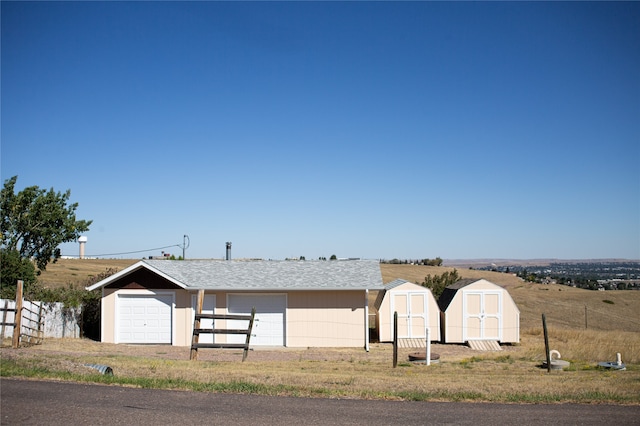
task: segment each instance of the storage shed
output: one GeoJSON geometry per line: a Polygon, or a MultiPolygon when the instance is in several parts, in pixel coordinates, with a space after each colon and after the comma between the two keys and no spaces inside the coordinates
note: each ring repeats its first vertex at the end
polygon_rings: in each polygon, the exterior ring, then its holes
{"type": "Polygon", "coordinates": [[[398,312],[398,339],[426,339],[426,327],[429,327],[430,340],[437,341],[440,337],[440,312],[436,300],[429,289],[402,279],[397,279],[387,284],[384,290],[379,292],[375,305],[377,311],[376,324],[379,340],[383,342],[393,341],[393,322],[394,312],[398,312]]]}
{"type": "Polygon", "coordinates": [[[463,279],[445,288],[437,302],[442,312],[442,343],[464,343],[474,340],[488,340],[503,343],[519,343],[519,330],[520,312],[507,290],[484,279],[463,279]]]}

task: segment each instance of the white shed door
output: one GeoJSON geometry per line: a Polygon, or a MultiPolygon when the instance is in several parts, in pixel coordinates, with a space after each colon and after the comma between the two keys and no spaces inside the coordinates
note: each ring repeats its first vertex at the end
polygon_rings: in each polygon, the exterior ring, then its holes
{"type": "Polygon", "coordinates": [[[391,316],[394,312],[398,312],[398,338],[426,338],[427,317],[427,293],[421,292],[393,292],[392,297],[391,316]]]}
{"type": "Polygon", "coordinates": [[[502,293],[494,291],[468,291],[464,293],[463,315],[465,319],[464,323],[463,340],[496,340],[500,341],[502,337],[501,333],[502,323],[501,311],[502,301],[502,293]]]}
{"type": "MultiPolygon", "coordinates": [[[[243,295],[233,294],[228,296],[228,310],[230,314],[244,314],[249,315],[253,307],[257,308],[250,341],[250,346],[285,346],[285,327],[286,295],[243,295]]],[[[228,328],[235,329],[245,329],[248,325],[248,321],[233,320],[228,322],[228,328]]],[[[228,335],[227,340],[233,343],[245,343],[245,335],[228,335]]]]}
{"type": "Polygon", "coordinates": [[[118,343],[172,344],[172,315],[173,295],[119,295],[118,300],[118,343]]]}

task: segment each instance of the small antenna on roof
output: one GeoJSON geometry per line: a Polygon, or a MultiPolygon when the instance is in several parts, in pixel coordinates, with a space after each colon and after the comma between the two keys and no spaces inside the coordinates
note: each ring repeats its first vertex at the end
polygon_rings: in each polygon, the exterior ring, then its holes
{"type": "Polygon", "coordinates": [[[186,250],[190,245],[190,241],[189,236],[185,234],[184,236],[183,234],[183,242],[182,249],[183,253],[182,258],[184,260],[186,260],[186,250]]]}

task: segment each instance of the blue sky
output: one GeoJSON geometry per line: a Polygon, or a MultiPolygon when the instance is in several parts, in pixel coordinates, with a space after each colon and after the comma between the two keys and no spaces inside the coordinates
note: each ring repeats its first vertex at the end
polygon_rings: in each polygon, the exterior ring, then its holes
{"type": "MultiPolygon", "coordinates": [[[[18,175],[18,190],[31,185],[70,191],[79,218],[93,220],[86,249],[88,255],[123,253],[181,244],[185,233],[191,237],[187,258],[223,258],[226,240],[233,242],[233,257],[283,258],[288,257],[441,258],[640,258],[640,3],[566,3],[300,2],[262,3],[192,2],[1,2],[1,180],[18,175]]],[[[63,244],[63,255],[78,255],[77,243],[63,244]]],[[[138,257],[160,254],[156,250],[114,257],[138,257]]],[[[164,251],[181,254],[181,248],[171,246],[164,251]]]]}

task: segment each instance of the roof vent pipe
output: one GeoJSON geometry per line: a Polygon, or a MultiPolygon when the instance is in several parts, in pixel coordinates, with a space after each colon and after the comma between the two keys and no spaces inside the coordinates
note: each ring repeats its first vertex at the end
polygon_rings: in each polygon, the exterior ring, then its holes
{"type": "Polygon", "coordinates": [[[226,242],[226,259],[227,261],[231,260],[231,247],[232,243],[230,242],[226,242]]]}

